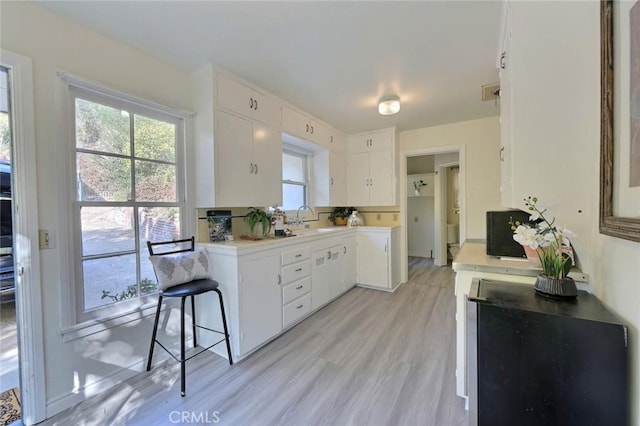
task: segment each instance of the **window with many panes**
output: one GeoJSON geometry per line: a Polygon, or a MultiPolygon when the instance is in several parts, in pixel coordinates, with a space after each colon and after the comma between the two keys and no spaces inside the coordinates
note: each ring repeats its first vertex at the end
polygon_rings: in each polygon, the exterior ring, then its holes
{"type": "Polygon", "coordinates": [[[296,210],[301,206],[308,204],[307,159],[307,155],[285,150],[283,153],[282,167],[283,171],[283,202],[282,209],[286,211],[296,210]]]}
{"type": "Polygon", "coordinates": [[[80,250],[76,275],[82,286],[78,303],[81,312],[87,313],[108,305],[135,300],[157,291],[156,279],[148,257],[146,241],[173,240],[181,236],[184,201],[182,172],[183,120],[136,104],[72,87],[70,91],[73,100],[75,149],[75,222],[80,250]]]}

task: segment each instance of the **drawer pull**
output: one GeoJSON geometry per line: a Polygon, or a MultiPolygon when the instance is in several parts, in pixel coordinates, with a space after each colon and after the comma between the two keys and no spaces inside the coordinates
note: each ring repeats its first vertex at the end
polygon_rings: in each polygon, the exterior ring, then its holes
{"type": "Polygon", "coordinates": [[[296,309],[300,309],[305,305],[302,304],[298,306],[297,305],[296,309]]]}
{"type": "Polygon", "coordinates": [[[294,256],[297,258],[302,257],[302,254],[298,254],[294,256]]]}
{"type": "Polygon", "coordinates": [[[302,289],[303,287],[303,285],[300,285],[296,287],[296,290],[302,289]]]}
{"type": "Polygon", "coordinates": [[[294,271],[297,272],[301,272],[302,270],[302,268],[298,268],[294,271]]]}

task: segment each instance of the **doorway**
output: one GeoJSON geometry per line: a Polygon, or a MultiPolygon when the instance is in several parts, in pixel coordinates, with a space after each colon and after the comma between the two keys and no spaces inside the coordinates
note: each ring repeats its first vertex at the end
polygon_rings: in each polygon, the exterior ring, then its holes
{"type": "Polygon", "coordinates": [[[408,277],[409,256],[432,257],[434,266],[446,266],[452,255],[449,249],[450,245],[455,249],[466,236],[465,195],[464,175],[465,153],[464,146],[446,146],[442,147],[402,152],[400,156],[400,197],[401,221],[402,277],[403,283],[408,277]]]}
{"type": "MultiPolygon", "coordinates": [[[[13,317],[14,330],[9,329],[7,333],[13,333],[16,344],[10,352],[12,361],[6,371],[12,370],[12,375],[7,377],[8,385],[18,384],[23,423],[28,425],[40,422],[46,417],[42,304],[40,280],[40,258],[38,248],[38,212],[37,195],[35,129],[34,122],[32,62],[30,58],[4,49],[0,49],[2,85],[2,96],[5,100],[1,110],[6,111],[0,119],[5,120],[2,129],[3,144],[0,156],[10,156],[6,170],[9,191],[3,189],[3,201],[9,205],[7,216],[11,221],[10,244],[7,237],[2,245],[2,254],[10,253],[13,259],[6,263],[12,267],[12,278],[5,281],[11,285],[11,291],[2,292],[2,296],[12,300],[16,310],[0,308],[7,313],[7,317],[13,317]]],[[[3,210],[3,227],[7,219],[3,210]]],[[[2,235],[5,239],[5,229],[2,235]]]]}
{"type": "MultiPolygon", "coordinates": [[[[13,254],[13,220],[12,181],[12,123],[9,86],[9,69],[0,66],[0,349],[0,391],[4,398],[15,402],[15,395],[19,394],[19,364],[16,316],[15,283],[15,264],[13,254]]],[[[11,414],[8,421],[17,421],[16,414],[11,414]]]]}

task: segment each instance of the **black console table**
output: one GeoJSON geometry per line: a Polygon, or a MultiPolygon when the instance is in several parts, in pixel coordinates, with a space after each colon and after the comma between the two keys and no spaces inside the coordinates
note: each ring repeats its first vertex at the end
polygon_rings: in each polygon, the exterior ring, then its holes
{"type": "Polygon", "coordinates": [[[562,300],[552,299],[536,294],[532,286],[481,279],[474,280],[467,302],[467,341],[468,345],[470,424],[485,426],[617,425],[627,426],[629,422],[628,345],[627,327],[600,303],[595,296],[581,290],[577,299],[562,300]]]}

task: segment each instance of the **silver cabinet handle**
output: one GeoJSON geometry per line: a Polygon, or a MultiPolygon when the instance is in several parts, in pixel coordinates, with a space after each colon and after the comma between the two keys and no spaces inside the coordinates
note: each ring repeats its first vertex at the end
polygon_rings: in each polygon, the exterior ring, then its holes
{"type": "Polygon", "coordinates": [[[302,270],[302,268],[298,268],[294,271],[297,272],[301,272],[302,270]]]}
{"type": "Polygon", "coordinates": [[[296,254],[295,257],[297,258],[302,257],[302,254],[296,254]]]}
{"type": "Polygon", "coordinates": [[[250,163],[250,174],[253,174],[254,170],[254,164],[252,163],[250,163]]]}
{"type": "Polygon", "coordinates": [[[330,185],[334,186],[333,185],[334,183],[334,179],[332,178],[330,178],[330,185]]]}
{"type": "Polygon", "coordinates": [[[296,290],[302,289],[303,287],[303,285],[300,285],[296,287],[296,290]]]}
{"type": "Polygon", "coordinates": [[[309,126],[310,128],[309,124],[306,124],[306,133],[309,133],[309,126]]]}
{"type": "Polygon", "coordinates": [[[500,149],[500,161],[504,162],[504,153],[505,149],[506,148],[502,147],[500,149]]]}
{"type": "Polygon", "coordinates": [[[278,285],[281,285],[282,281],[282,277],[281,274],[278,274],[278,285]]]}
{"type": "Polygon", "coordinates": [[[301,304],[301,305],[296,306],[296,309],[301,309],[304,305],[301,304]]]}
{"type": "Polygon", "coordinates": [[[332,254],[331,251],[328,251],[327,254],[327,258],[330,259],[332,258],[332,254]]]}
{"type": "Polygon", "coordinates": [[[258,165],[256,162],[255,167],[255,171],[254,175],[255,173],[257,176],[258,172],[258,165]]]}
{"type": "Polygon", "coordinates": [[[347,253],[347,249],[346,246],[343,246],[344,252],[345,255],[347,253]]]}
{"type": "Polygon", "coordinates": [[[334,139],[333,135],[331,135],[330,138],[330,143],[333,143],[334,139]]]}
{"type": "Polygon", "coordinates": [[[256,100],[254,100],[254,110],[256,110],[257,112],[258,106],[258,101],[256,100]]]}
{"type": "Polygon", "coordinates": [[[384,251],[387,252],[388,250],[388,244],[385,244],[384,251]]]}
{"type": "Polygon", "coordinates": [[[310,133],[313,134],[314,132],[314,127],[312,126],[310,126],[310,133]]]}

